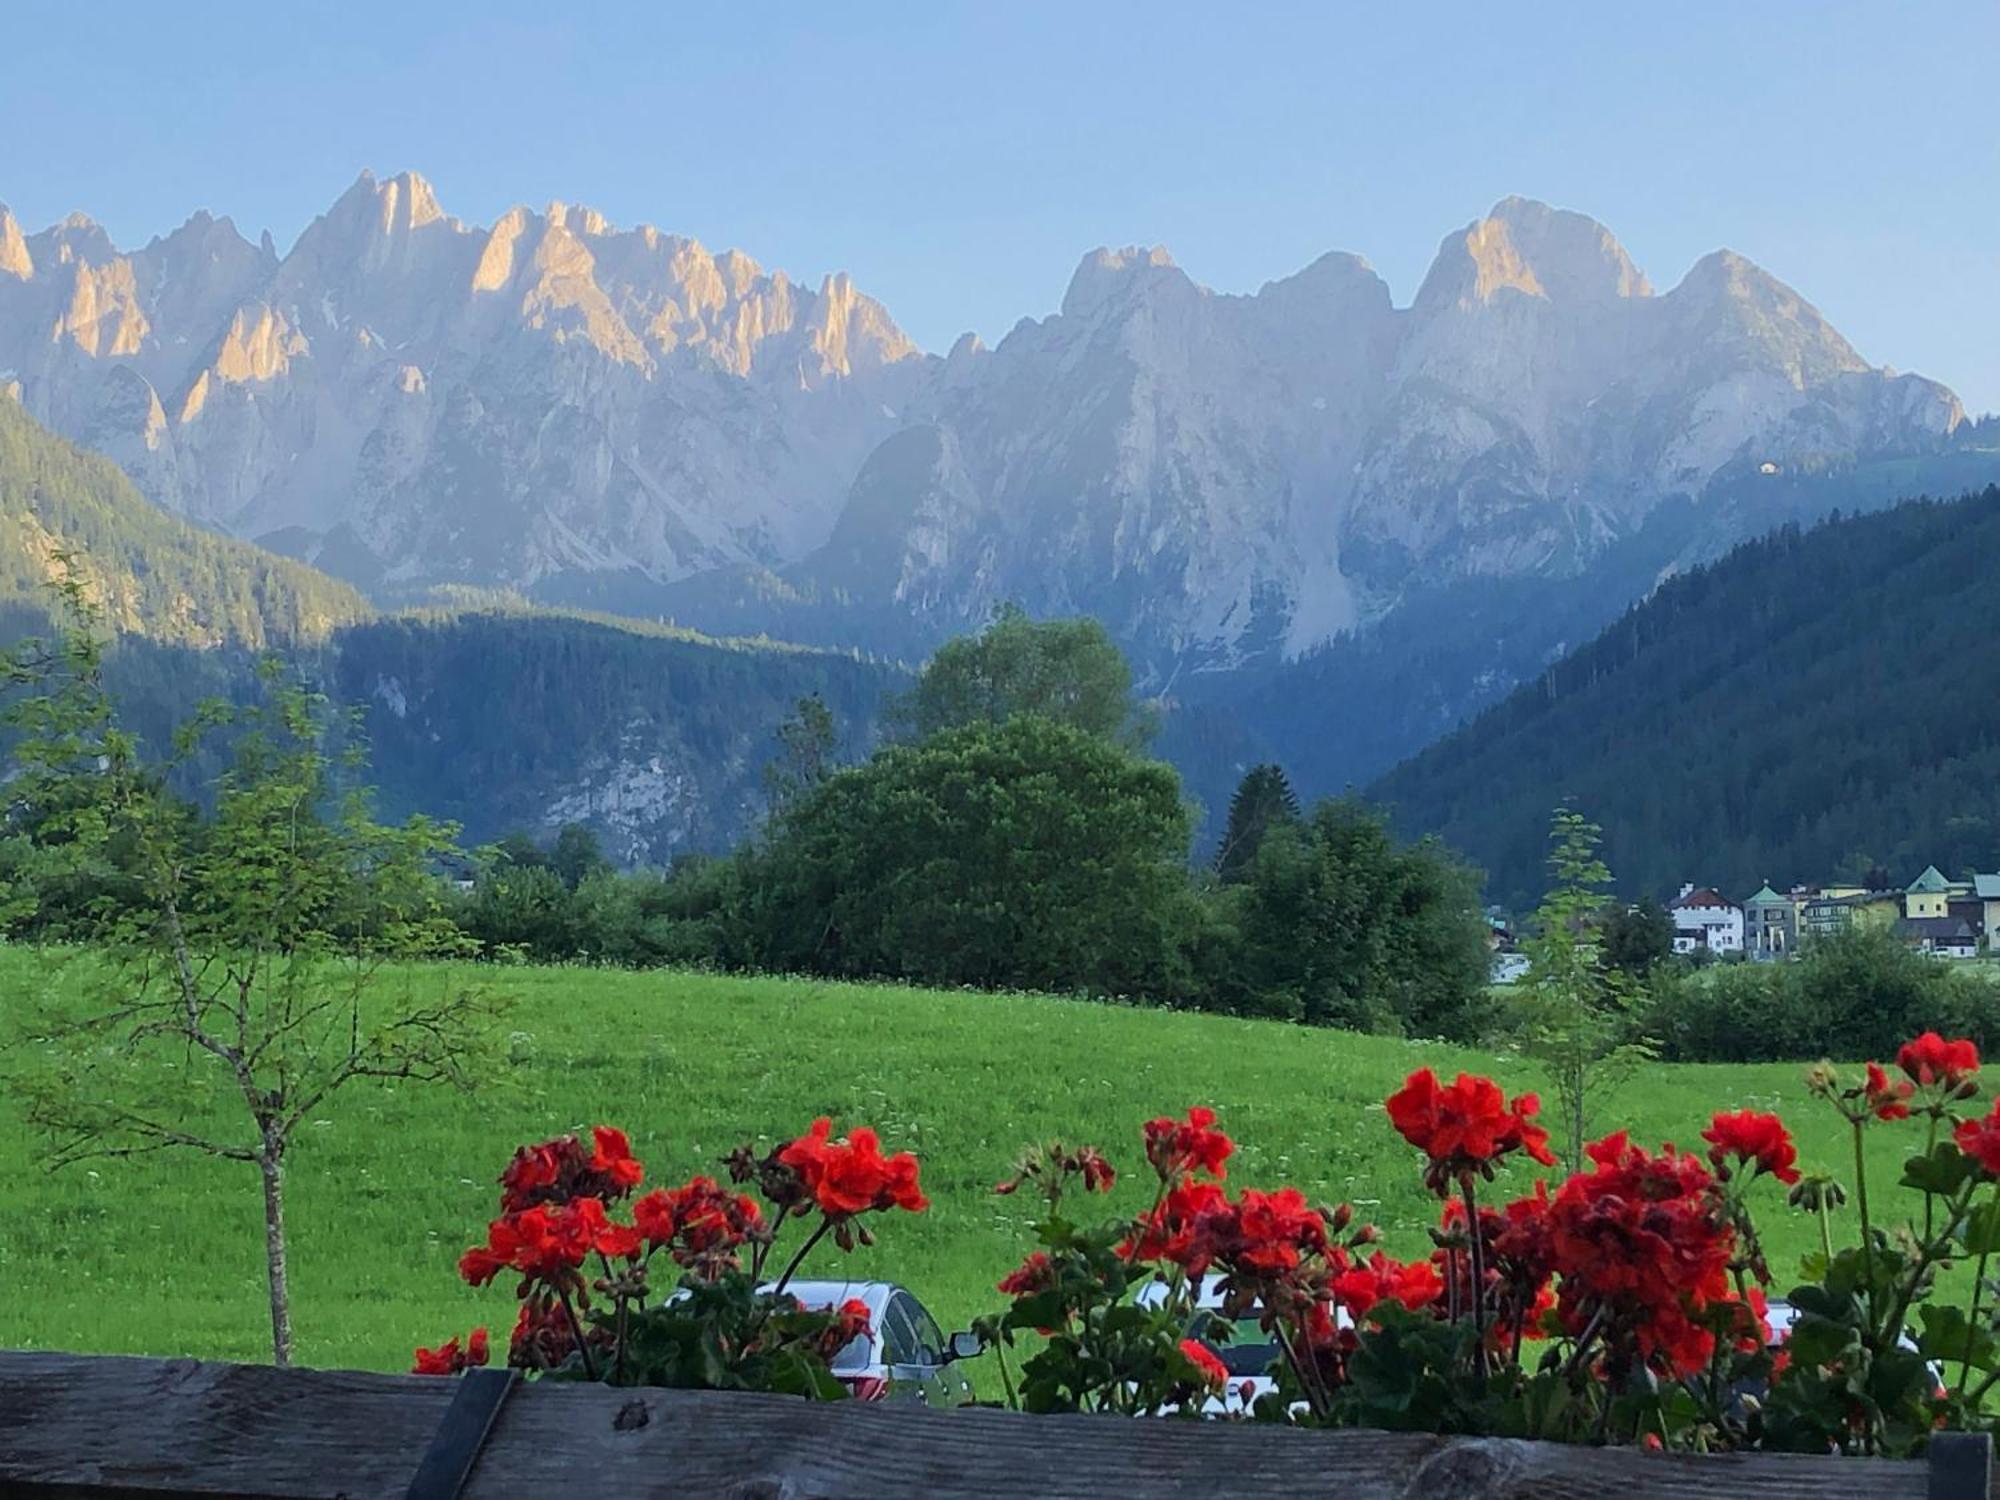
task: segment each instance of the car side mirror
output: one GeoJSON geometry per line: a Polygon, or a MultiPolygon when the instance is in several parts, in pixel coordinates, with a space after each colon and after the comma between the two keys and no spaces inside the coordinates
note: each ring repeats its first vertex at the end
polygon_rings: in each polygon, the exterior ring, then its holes
{"type": "Polygon", "coordinates": [[[977,1333],[969,1331],[960,1331],[952,1335],[948,1343],[946,1354],[946,1363],[978,1357],[984,1351],[984,1344],[977,1333]]]}

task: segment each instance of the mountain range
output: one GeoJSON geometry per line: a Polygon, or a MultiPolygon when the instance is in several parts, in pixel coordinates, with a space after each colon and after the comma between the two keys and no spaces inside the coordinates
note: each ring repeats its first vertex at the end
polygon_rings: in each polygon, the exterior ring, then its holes
{"type": "Polygon", "coordinates": [[[31,234],[0,209],[0,368],[37,420],[117,461],[165,509],[296,556],[387,598],[452,582],[651,612],[791,595],[822,603],[816,638],[894,627],[919,645],[983,619],[997,602],[1103,617],[1152,675],[1298,654],[1389,615],[1414,590],[1459,578],[1574,574],[1673,496],[1696,497],[1732,466],[1935,449],[1963,419],[1957,399],[1937,382],[1872,367],[1799,295],[1738,255],[1717,251],[1658,296],[1609,231],[1586,217],[1515,197],[1449,237],[1407,308],[1359,256],[1333,253],[1247,297],[1197,285],[1159,248],[1086,255],[1054,316],[1022,322],[992,350],[967,336],[942,358],[925,355],[844,275],[806,287],[743,256],[555,202],[477,227],[447,215],[421,176],[359,179],[283,253],[206,214],[131,252],[82,215],[31,234]]]}
{"type": "Polygon", "coordinates": [[[1308,792],[1367,781],[1503,696],[1671,577],[1777,525],[2000,478],[2000,453],[1974,443],[1956,397],[1938,382],[1871,365],[1800,295],[1742,257],[1720,250],[1658,293],[1608,230],[1585,216],[1516,197],[1448,236],[1405,307],[1360,257],[1337,252],[1248,296],[1205,289],[1155,247],[1086,254],[1054,314],[1021,322],[990,350],[968,334],[943,356],[924,353],[845,275],[801,284],[746,257],[560,202],[475,226],[448,215],[428,182],[362,175],[285,250],[206,213],[132,251],[81,214],[32,233],[0,206],[0,386],[50,430],[114,459],[153,503],[188,522],[306,562],[388,607],[464,598],[469,590],[912,661],[1005,603],[1103,618],[1170,711],[1163,740],[1212,812],[1243,764],[1278,755],[1308,792]]]}

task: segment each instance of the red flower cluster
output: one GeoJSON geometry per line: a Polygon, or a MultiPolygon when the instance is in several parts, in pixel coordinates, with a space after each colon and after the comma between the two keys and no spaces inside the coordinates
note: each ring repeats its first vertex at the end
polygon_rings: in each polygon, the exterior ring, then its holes
{"type": "Polygon", "coordinates": [[[1548,1213],[1551,1250],[1561,1279],[1558,1309],[1563,1326],[1573,1335],[1600,1319],[1609,1363],[1618,1377],[1640,1362],[1666,1373],[1688,1375],[1705,1366],[1714,1349],[1714,1334],[1699,1321],[1707,1305],[1728,1297],[1727,1268],[1734,1249],[1734,1231],[1722,1211],[1711,1175],[1699,1159],[1666,1146],[1656,1157],[1634,1147],[1623,1131],[1586,1147],[1595,1169],[1572,1177],[1557,1192],[1548,1213]]]}
{"type": "Polygon", "coordinates": [[[1708,1156],[1722,1181],[1729,1180],[1731,1163],[1750,1165],[1752,1177],[1766,1172],[1787,1185],[1799,1182],[1796,1149],[1788,1132],[1777,1115],[1746,1110],[1734,1113],[1718,1112],[1701,1137],[1712,1144],[1708,1156]]]}
{"type": "Polygon", "coordinates": [[[1085,1192],[1108,1193],[1115,1184],[1116,1171],[1097,1148],[1087,1146],[1071,1150],[1057,1142],[1045,1148],[1031,1151],[1016,1166],[1013,1176],[996,1184],[993,1191],[1000,1195],[1012,1194],[1028,1183],[1036,1183],[1052,1203],[1059,1199],[1064,1181],[1071,1176],[1080,1176],[1085,1192]]]}
{"type": "Polygon", "coordinates": [[[1226,1134],[1213,1128],[1217,1116],[1211,1108],[1191,1107],[1184,1122],[1162,1117],[1147,1121],[1143,1128],[1146,1158],[1165,1183],[1202,1172],[1219,1181],[1226,1177],[1225,1161],[1234,1152],[1234,1144],[1226,1134]]]}
{"type": "Polygon", "coordinates": [[[1179,1351],[1199,1372],[1200,1382],[1208,1389],[1214,1392],[1220,1392],[1227,1386],[1228,1371],[1221,1359],[1206,1346],[1192,1339],[1183,1339],[1179,1345],[1179,1351]]]}
{"type": "Polygon", "coordinates": [[[1214,1250],[1209,1221],[1231,1209],[1226,1195],[1218,1185],[1206,1180],[1180,1181],[1169,1187],[1154,1207],[1136,1221],[1133,1232],[1120,1247],[1120,1254],[1129,1261],[1165,1261],[1183,1267],[1191,1276],[1204,1273],[1214,1250]]]}
{"type": "Polygon", "coordinates": [[[1503,1356],[1512,1354],[1516,1338],[1541,1338],[1543,1316],[1555,1306],[1549,1286],[1556,1265],[1548,1219],[1551,1203],[1546,1182],[1536,1181],[1533,1193],[1496,1209],[1481,1205],[1478,1211],[1484,1278],[1475,1303],[1473,1258],[1469,1253],[1468,1217],[1462,1200],[1450,1199],[1444,1204],[1437,1236],[1440,1246],[1430,1259],[1451,1294],[1450,1305],[1465,1310],[1481,1305],[1487,1316],[1488,1349],[1503,1356]]]}
{"type": "Polygon", "coordinates": [[[504,1270],[518,1271],[526,1281],[542,1281],[565,1287],[580,1281],[575,1272],[593,1251],[614,1257],[635,1254],[639,1245],[632,1229],[609,1222],[602,1200],[588,1196],[567,1203],[539,1203],[518,1212],[505,1214],[489,1224],[487,1244],[468,1249],[458,1262],[460,1275],[473,1286],[483,1286],[504,1270]]]}
{"type": "Polygon", "coordinates": [[[1954,1129],[1954,1140],[1963,1153],[1974,1160],[1988,1176],[2000,1177],[2000,1099],[1996,1103],[1984,1118],[1961,1121],[1954,1129]]]}
{"type": "MultiPolygon", "coordinates": [[[[867,1211],[897,1208],[919,1213],[929,1206],[920,1188],[918,1160],[908,1151],[884,1158],[875,1131],[865,1127],[855,1129],[845,1140],[831,1140],[831,1120],[822,1116],[808,1131],[775,1154],[777,1163],[795,1173],[809,1199],[831,1219],[844,1219],[867,1211]]],[[[805,1212],[806,1200],[801,1200],[798,1211],[805,1212]]]]}
{"type": "Polygon", "coordinates": [[[1330,1284],[1334,1298],[1358,1320],[1379,1303],[1394,1301],[1413,1311],[1436,1303],[1444,1293],[1444,1284],[1435,1266],[1428,1260],[1400,1264],[1378,1250],[1365,1263],[1357,1261],[1335,1275],[1330,1284]]]}
{"type": "Polygon", "coordinates": [[[1878,1063],[1870,1062],[1866,1065],[1863,1095],[1865,1110],[1884,1122],[1907,1118],[1910,1113],[1908,1101],[1914,1090],[1913,1083],[1905,1079],[1890,1081],[1886,1071],[1878,1063]]]}
{"type": "Polygon", "coordinates": [[[1050,1289],[1055,1283],[1055,1270],[1049,1255],[1043,1251],[1035,1251],[1028,1256],[1022,1265],[1002,1279],[997,1285],[997,1290],[1006,1295],[1018,1297],[1037,1293],[1050,1289]]]}
{"type": "Polygon", "coordinates": [[[1426,1179],[1433,1191],[1446,1192],[1453,1180],[1465,1180],[1476,1172],[1490,1177],[1493,1162],[1517,1148],[1545,1166],[1556,1162],[1547,1145],[1548,1131],[1531,1122],[1539,1112],[1539,1097],[1531,1093],[1519,1095],[1510,1105],[1499,1085],[1489,1078],[1461,1073],[1451,1085],[1442,1085],[1434,1071],[1426,1067],[1409,1075],[1403,1087],[1385,1101],[1390,1121],[1406,1140],[1425,1152],[1432,1161],[1426,1179]]]}
{"type": "Polygon", "coordinates": [[[1328,1254],[1327,1222],[1296,1187],[1286,1187],[1273,1192],[1246,1190],[1236,1203],[1223,1202],[1197,1222],[1194,1239],[1201,1244],[1200,1259],[1223,1261],[1236,1276],[1270,1280],[1293,1273],[1310,1257],[1328,1254]]]}
{"type": "Polygon", "coordinates": [[[487,1365],[489,1358],[488,1331],[484,1326],[473,1329],[462,1349],[458,1337],[454,1336],[435,1349],[416,1348],[412,1374],[445,1376],[458,1374],[469,1368],[487,1365]]]}
{"type": "Polygon", "coordinates": [[[1937,1031],[1928,1031],[1905,1045],[1898,1051],[1897,1064],[1913,1083],[1921,1087],[1940,1085],[1947,1094],[1954,1093],[1970,1082],[1981,1066],[1977,1046],[1968,1039],[1945,1040],[1937,1031]]]}
{"type": "Polygon", "coordinates": [[[564,1203],[584,1196],[612,1202],[628,1194],[643,1179],[643,1168],[632,1156],[628,1138],[624,1132],[604,1125],[593,1128],[593,1149],[587,1152],[575,1136],[569,1135],[519,1149],[499,1179],[502,1190],[501,1212],[516,1213],[541,1203],[564,1203]]]}
{"type": "Polygon", "coordinates": [[[697,1176],[678,1189],[654,1189],[633,1204],[635,1231],[649,1249],[668,1248],[672,1258],[683,1267],[694,1269],[708,1280],[741,1264],[736,1252],[744,1242],[765,1232],[759,1205],[747,1195],[728,1193],[711,1177],[697,1176]]]}

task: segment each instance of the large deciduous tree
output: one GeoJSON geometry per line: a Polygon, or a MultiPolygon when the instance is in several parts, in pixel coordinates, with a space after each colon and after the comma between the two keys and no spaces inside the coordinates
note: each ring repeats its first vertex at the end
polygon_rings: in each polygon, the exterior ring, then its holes
{"type": "Polygon", "coordinates": [[[1024,713],[999,724],[975,723],[939,731],[918,744],[887,747],[862,766],[834,773],[784,811],[743,874],[763,966],[833,973],[889,975],[936,983],[1153,994],[1174,981],[1178,933],[1190,910],[1185,866],[1191,826],[1174,771],[1071,725],[1024,713]]]}
{"type": "Polygon", "coordinates": [[[1101,623],[1088,617],[1035,622],[1016,605],[1007,605],[981,634],[954,639],[937,650],[897,709],[911,736],[919,739],[946,729],[976,724],[997,725],[1018,714],[1033,714],[1135,749],[1149,741],[1155,727],[1152,713],[1134,699],[1130,666],[1101,623]]]}

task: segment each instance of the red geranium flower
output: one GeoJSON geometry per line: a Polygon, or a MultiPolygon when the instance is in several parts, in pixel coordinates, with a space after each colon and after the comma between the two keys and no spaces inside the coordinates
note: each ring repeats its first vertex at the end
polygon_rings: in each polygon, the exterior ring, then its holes
{"type": "Polygon", "coordinates": [[[1698,1321],[1710,1304],[1729,1298],[1727,1269],[1735,1247],[1734,1233],[1715,1191],[1713,1178],[1699,1159],[1668,1146],[1655,1156],[1631,1145],[1624,1131],[1587,1146],[1594,1170],[1572,1176],[1556,1193],[1547,1217],[1560,1286],[1558,1313],[1564,1327],[1574,1336],[1595,1318],[1602,1322],[1607,1353],[1615,1368],[1643,1362],[1669,1374],[1688,1375],[1704,1367],[1714,1349],[1714,1335],[1698,1321]]]}
{"type": "Polygon", "coordinates": [[[435,1349],[416,1348],[412,1374],[446,1376],[460,1373],[466,1369],[486,1365],[489,1359],[488,1331],[484,1326],[473,1329],[462,1349],[458,1337],[454,1336],[435,1349]]]}
{"type": "Polygon", "coordinates": [[[1084,1147],[1077,1151],[1074,1158],[1086,1191],[1108,1193],[1115,1184],[1116,1173],[1112,1164],[1095,1147],[1084,1147]]]}
{"type": "Polygon", "coordinates": [[[829,1363],[853,1340],[868,1336],[871,1332],[871,1321],[867,1304],[858,1299],[849,1299],[833,1310],[833,1321],[819,1338],[819,1349],[822,1359],[829,1363]]]}
{"type": "Polygon", "coordinates": [[[777,1153],[777,1162],[795,1172],[822,1211],[830,1218],[845,1218],[872,1210],[883,1210],[893,1207],[915,1212],[928,1208],[928,1200],[920,1190],[918,1160],[908,1151],[884,1158],[875,1131],[865,1127],[856,1128],[845,1140],[831,1140],[831,1120],[822,1117],[803,1135],[777,1153]]]}
{"type": "Polygon", "coordinates": [[[1221,1359],[1206,1346],[1192,1339],[1183,1339],[1179,1345],[1180,1353],[1198,1370],[1200,1383],[1212,1391],[1221,1391],[1227,1387],[1228,1371],[1221,1359]]]}
{"type": "Polygon", "coordinates": [[[698,1175],[680,1188],[653,1190],[632,1205],[636,1230],[652,1248],[669,1247],[673,1260],[710,1278],[740,1264],[735,1252],[746,1240],[762,1231],[762,1214],[756,1202],[746,1195],[729,1193],[712,1178],[698,1175]]]}
{"type": "Polygon", "coordinates": [[[1054,1285],[1054,1270],[1050,1258],[1045,1252],[1035,1251],[1028,1256],[1022,1265],[1002,1279],[997,1285],[997,1290],[1006,1295],[1018,1297],[1046,1290],[1054,1285]]]}
{"type": "Polygon", "coordinates": [[[1907,1101],[1913,1092],[1914,1085],[1906,1080],[1897,1080],[1892,1083],[1884,1069],[1874,1061],[1866,1064],[1865,1100],[1866,1108],[1884,1122],[1909,1117],[1910,1111],[1907,1101]]]}
{"type": "Polygon", "coordinates": [[[1795,1165],[1797,1154],[1790,1135],[1777,1115],[1746,1110],[1734,1113],[1718,1112],[1701,1137],[1711,1143],[1709,1158],[1725,1181],[1728,1177],[1729,1162],[1751,1163],[1753,1176],[1766,1172],[1789,1185],[1800,1180],[1795,1165]]]}
{"type": "Polygon", "coordinates": [[[1434,1265],[1428,1260],[1405,1263],[1397,1262],[1376,1251],[1365,1264],[1357,1264],[1337,1275],[1331,1282],[1332,1295],[1358,1320],[1380,1302],[1394,1301],[1413,1311],[1436,1302],[1444,1290],[1444,1285],[1434,1265]]]}
{"type": "Polygon", "coordinates": [[[1531,1121],[1539,1112],[1539,1097],[1532,1093],[1521,1094],[1510,1105],[1499,1085],[1489,1078],[1461,1073],[1450,1086],[1442,1085],[1433,1070],[1425,1068],[1410,1074],[1403,1087],[1385,1101],[1389,1118],[1401,1135],[1431,1157],[1432,1166],[1427,1178],[1434,1191],[1444,1192],[1451,1179],[1465,1177],[1475,1171],[1490,1175],[1491,1164],[1505,1153],[1519,1148],[1542,1165],[1553,1165],[1556,1159],[1547,1146],[1548,1132],[1531,1121]]]}
{"type": "Polygon", "coordinates": [[[589,1163],[591,1170],[607,1177],[615,1187],[629,1190],[643,1180],[643,1167],[632,1156],[628,1137],[622,1130],[602,1125],[593,1128],[594,1152],[589,1163]]]}
{"type": "Polygon", "coordinates": [[[606,1201],[622,1200],[643,1177],[643,1167],[630,1155],[629,1143],[623,1132],[604,1125],[593,1128],[594,1149],[587,1152],[573,1134],[534,1145],[521,1147],[500,1177],[502,1213],[516,1213],[540,1204],[562,1204],[576,1198],[591,1197],[606,1201]]]}
{"type": "Polygon", "coordinates": [[[1900,1048],[1897,1058],[1898,1066],[1918,1086],[1942,1084],[1947,1092],[1954,1091],[1970,1080],[1981,1068],[1977,1046],[1969,1039],[1944,1040],[1937,1031],[1928,1031],[1900,1048]]]}
{"type": "Polygon", "coordinates": [[[1963,1121],[1955,1127],[1954,1138],[1961,1151],[1976,1161],[1985,1172],[1992,1176],[2000,1176],[2000,1099],[1994,1105],[1987,1115],[1980,1119],[1963,1121]]]}
{"type": "Polygon", "coordinates": [[[1164,1182],[1201,1171],[1218,1180],[1226,1177],[1225,1160],[1234,1152],[1234,1144],[1226,1134],[1212,1128],[1217,1114],[1207,1107],[1194,1107],[1189,1110],[1184,1122],[1162,1117],[1146,1122],[1143,1129],[1146,1156],[1164,1182]]]}
{"type": "Polygon", "coordinates": [[[1192,1179],[1172,1186],[1157,1206],[1136,1221],[1134,1232],[1120,1247],[1120,1254],[1132,1261],[1164,1261],[1181,1266],[1190,1275],[1202,1275],[1213,1258],[1214,1244],[1210,1231],[1214,1221],[1230,1212],[1230,1206],[1221,1188],[1213,1182],[1192,1179]]]}

